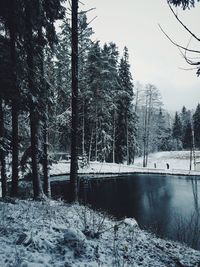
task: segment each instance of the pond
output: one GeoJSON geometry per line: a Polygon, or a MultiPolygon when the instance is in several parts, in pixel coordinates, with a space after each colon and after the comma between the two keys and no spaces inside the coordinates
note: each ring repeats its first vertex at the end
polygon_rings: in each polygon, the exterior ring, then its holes
{"type": "MultiPolygon", "coordinates": [[[[153,174],[133,174],[118,178],[92,179],[85,179],[81,178],[79,188],[79,197],[82,203],[90,204],[93,208],[105,211],[118,219],[126,217],[134,217],[142,229],[146,229],[161,237],[186,243],[193,248],[200,249],[200,199],[200,180],[191,176],[176,176],[153,174]]],[[[69,187],[66,181],[61,181],[57,183],[55,182],[51,183],[52,196],[60,196],[66,198],[69,194],[69,187]]]]}

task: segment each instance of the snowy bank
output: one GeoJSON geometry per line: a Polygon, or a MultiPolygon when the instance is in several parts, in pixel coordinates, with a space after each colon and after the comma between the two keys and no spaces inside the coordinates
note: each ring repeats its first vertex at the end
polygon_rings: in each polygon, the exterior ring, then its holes
{"type": "MultiPolygon", "coordinates": [[[[144,158],[140,157],[135,159],[135,163],[131,165],[111,163],[99,162],[91,162],[86,166],[82,168],[80,166],[78,172],[81,174],[111,174],[118,173],[116,174],[131,173],[156,173],[160,174],[183,175],[193,175],[197,176],[200,175],[200,171],[194,171],[194,165],[191,171],[189,170],[190,160],[189,162],[190,156],[190,151],[171,151],[169,152],[160,152],[149,154],[148,166],[144,168],[142,167],[143,159],[144,158]],[[169,169],[167,169],[166,163],[170,164],[169,165],[169,169]]],[[[61,161],[56,164],[53,164],[50,169],[50,173],[53,177],[53,175],[67,174],[70,172],[70,162],[65,161],[61,161]]],[[[196,160],[200,162],[200,151],[196,151],[196,160]]]]}
{"type": "Polygon", "coordinates": [[[88,208],[83,206],[66,204],[62,202],[50,201],[43,202],[21,201],[16,200],[16,204],[0,202],[0,266],[7,267],[63,267],[86,266],[90,267],[101,266],[107,267],[116,266],[132,266],[136,267],[140,266],[157,267],[185,266],[190,267],[200,266],[200,252],[194,250],[180,244],[160,239],[146,232],[139,229],[136,222],[132,219],[128,218],[122,221],[115,221],[104,214],[95,212],[88,208]]]}

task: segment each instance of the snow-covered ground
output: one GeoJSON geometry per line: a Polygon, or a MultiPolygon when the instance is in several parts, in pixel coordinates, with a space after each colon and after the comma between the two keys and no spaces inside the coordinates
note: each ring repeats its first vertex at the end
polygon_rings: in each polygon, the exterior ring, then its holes
{"type": "MultiPolygon", "coordinates": [[[[199,172],[194,171],[194,166],[192,163],[192,171],[189,171],[190,161],[190,151],[172,151],[170,152],[159,152],[150,154],[148,160],[148,166],[145,168],[142,167],[143,162],[143,158],[141,157],[135,159],[135,163],[132,165],[109,163],[92,162],[87,166],[83,168],[79,168],[79,173],[119,173],[142,172],[161,173],[182,174],[186,175],[188,174],[199,175],[199,172]],[[167,169],[167,162],[169,165],[169,169],[167,169]],[[156,163],[156,168],[154,167],[156,163]]],[[[56,175],[60,174],[69,173],[70,169],[70,162],[65,161],[61,161],[56,164],[52,164],[50,171],[51,175],[56,175]]],[[[200,161],[200,151],[196,151],[196,161],[200,161]]]]}
{"type": "MultiPolygon", "coordinates": [[[[170,170],[171,169],[184,170],[189,170],[190,166],[190,151],[168,151],[164,152],[160,152],[149,154],[148,161],[148,167],[150,168],[154,168],[154,164],[156,164],[156,168],[161,169],[166,169],[166,165],[168,162],[170,170]]],[[[143,162],[141,157],[135,159],[135,165],[141,167],[143,162]]],[[[200,161],[200,151],[196,151],[195,153],[195,157],[197,162],[200,161]]],[[[192,162],[192,170],[194,170],[194,162],[192,162]]]]}
{"type": "Polygon", "coordinates": [[[101,213],[98,213],[83,206],[66,204],[62,202],[51,201],[39,202],[17,200],[14,204],[8,203],[0,202],[0,266],[5,267],[91,267],[99,266],[104,267],[136,267],[140,266],[147,267],[175,267],[179,266],[190,267],[196,267],[200,266],[200,252],[176,243],[159,239],[152,235],[139,229],[136,222],[132,219],[128,218],[122,221],[115,221],[101,213]]]}

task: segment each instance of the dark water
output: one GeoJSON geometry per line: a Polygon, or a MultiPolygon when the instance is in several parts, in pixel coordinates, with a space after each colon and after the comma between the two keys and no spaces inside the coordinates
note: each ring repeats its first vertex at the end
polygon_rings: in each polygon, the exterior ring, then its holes
{"type": "MultiPolygon", "coordinates": [[[[140,227],[151,231],[159,236],[183,242],[194,248],[200,249],[200,199],[200,180],[195,179],[195,177],[172,176],[145,174],[135,174],[113,179],[102,179],[97,180],[91,179],[80,182],[79,191],[80,200],[84,203],[89,203],[93,208],[103,210],[119,219],[126,217],[134,217],[138,222],[140,227]]],[[[52,183],[52,195],[63,196],[67,198],[69,188],[66,183],[61,182],[59,183],[52,183]]]]}

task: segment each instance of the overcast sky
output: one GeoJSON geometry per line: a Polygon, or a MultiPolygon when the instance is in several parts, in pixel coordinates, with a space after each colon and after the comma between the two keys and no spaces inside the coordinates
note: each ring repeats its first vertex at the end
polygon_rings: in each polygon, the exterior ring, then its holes
{"type": "MultiPolygon", "coordinates": [[[[142,1],[134,0],[84,0],[85,5],[80,5],[80,9],[86,9],[94,7],[97,9],[88,14],[90,20],[92,17],[99,16],[90,24],[95,32],[93,40],[100,40],[102,44],[106,42],[115,42],[121,53],[125,45],[129,49],[131,69],[134,81],[139,81],[143,84],[152,83],[161,91],[163,102],[165,108],[172,111],[181,109],[184,104],[189,109],[195,109],[200,99],[200,78],[196,78],[195,70],[191,71],[182,70],[181,68],[192,68],[187,65],[176,47],[170,43],[159,29],[158,24],[161,24],[165,31],[169,34],[171,38],[183,45],[187,45],[190,38],[189,34],[183,29],[173,16],[165,0],[142,1]]],[[[200,3],[196,8],[189,11],[177,10],[180,17],[196,34],[200,36],[199,22],[200,14],[200,3]]],[[[200,44],[191,41],[191,47],[200,48],[200,44]]]]}

